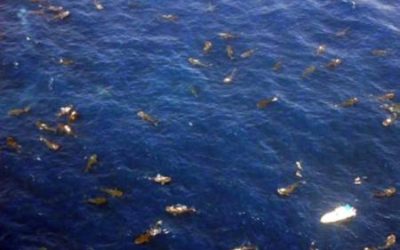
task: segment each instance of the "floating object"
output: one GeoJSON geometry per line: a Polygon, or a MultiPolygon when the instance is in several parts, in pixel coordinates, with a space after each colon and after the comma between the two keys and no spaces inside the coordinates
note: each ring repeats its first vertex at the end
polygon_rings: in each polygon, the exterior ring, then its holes
{"type": "Polygon", "coordinates": [[[57,6],[51,5],[47,7],[47,10],[54,13],[58,13],[64,10],[65,9],[61,6],[57,6]]]}
{"type": "Polygon", "coordinates": [[[59,134],[64,135],[74,136],[75,134],[72,128],[69,124],[58,124],[56,128],[56,132],[59,134]]]}
{"type": "Polygon", "coordinates": [[[76,109],[75,110],[73,105],[66,105],[68,106],[61,107],[58,113],[57,112],[57,117],[59,117],[66,116],[69,123],[72,123],[76,121],[79,117],[80,116],[76,109]]]}
{"type": "Polygon", "coordinates": [[[104,9],[103,5],[99,2],[100,1],[94,0],[94,4],[96,9],[99,10],[104,10],[104,9]]]}
{"type": "Polygon", "coordinates": [[[283,197],[288,197],[300,186],[301,182],[297,182],[295,183],[290,185],[286,187],[282,187],[277,189],[277,194],[283,197]]]}
{"type": "Polygon", "coordinates": [[[6,138],[6,144],[7,148],[15,151],[19,153],[20,152],[22,147],[17,141],[14,137],[10,136],[6,138]]]}
{"type": "Polygon", "coordinates": [[[303,169],[302,165],[300,161],[296,161],[296,171],[295,175],[300,178],[304,177],[303,176],[302,173],[303,169]]]}
{"type": "Polygon", "coordinates": [[[165,20],[169,21],[174,22],[178,20],[178,16],[171,14],[165,14],[161,15],[161,19],[162,18],[165,20]]]}
{"type": "Polygon", "coordinates": [[[385,246],[384,244],[383,249],[386,249],[391,247],[395,245],[396,243],[396,236],[393,234],[389,234],[391,235],[387,236],[385,243],[385,246]]]}
{"type": "Polygon", "coordinates": [[[162,225],[163,221],[159,220],[147,230],[143,233],[134,238],[134,244],[139,245],[147,244],[155,237],[163,232],[162,225]]]}
{"type": "Polygon", "coordinates": [[[345,108],[352,107],[359,103],[359,101],[357,97],[353,97],[351,98],[346,100],[340,104],[338,105],[337,106],[345,108]]]}
{"type": "Polygon", "coordinates": [[[356,216],[357,212],[355,208],[347,204],[346,205],[337,207],[332,211],[325,214],[321,217],[320,222],[324,224],[337,223],[341,222],[346,221],[356,216]]]}
{"type": "Polygon", "coordinates": [[[20,116],[26,114],[30,112],[31,108],[29,106],[24,108],[18,109],[11,109],[8,113],[9,116],[20,116]]]}
{"type": "Polygon", "coordinates": [[[258,250],[258,247],[254,245],[247,244],[245,245],[239,246],[232,249],[233,250],[258,250]]]}
{"type": "Polygon", "coordinates": [[[297,169],[301,171],[303,171],[303,169],[302,165],[300,161],[296,161],[295,163],[296,165],[296,169],[297,169]]]}
{"type": "Polygon", "coordinates": [[[187,214],[196,213],[196,209],[193,207],[189,207],[185,205],[180,204],[176,204],[176,205],[167,206],[165,209],[166,212],[175,216],[180,215],[187,214]]]}
{"type": "Polygon", "coordinates": [[[234,58],[234,50],[232,46],[231,45],[227,45],[226,50],[227,55],[230,60],[233,60],[234,58]]]}
{"type": "Polygon", "coordinates": [[[351,29],[352,28],[348,27],[335,33],[336,36],[339,37],[345,37],[350,33],[351,29]]]}
{"type": "Polygon", "coordinates": [[[58,113],[57,112],[57,117],[67,116],[68,115],[73,111],[74,107],[73,105],[66,105],[68,106],[61,107],[58,113]]]}
{"type": "Polygon", "coordinates": [[[389,92],[387,93],[386,93],[378,97],[378,100],[382,101],[391,100],[395,99],[396,95],[394,92],[389,92]]]}
{"type": "Polygon", "coordinates": [[[172,179],[172,178],[168,176],[164,176],[160,174],[157,174],[155,177],[151,178],[153,181],[159,184],[163,185],[171,183],[172,179]]]}
{"type": "Polygon", "coordinates": [[[108,200],[104,197],[100,196],[100,197],[91,198],[87,200],[87,203],[91,205],[100,206],[104,206],[108,204],[108,200]]]}
{"type": "Polygon", "coordinates": [[[317,68],[315,67],[317,66],[312,65],[308,67],[303,71],[302,78],[307,78],[307,77],[315,72],[317,68]]]}
{"type": "Polygon", "coordinates": [[[235,67],[231,72],[232,73],[230,73],[224,78],[223,82],[226,84],[231,84],[233,81],[235,77],[237,70],[235,67]]]}
{"type": "Polygon", "coordinates": [[[394,114],[386,118],[382,123],[383,126],[386,127],[393,125],[396,121],[398,116],[397,115],[395,112],[394,114]]]}
{"type": "Polygon", "coordinates": [[[274,97],[267,98],[261,99],[261,100],[257,102],[257,108],[259,109],[263,109],[270,105],[271,104],[278,101],[278,97],[274,96],[274,97]]]}
{"type": "Polygon", "coordinates": [[[97,154],[92,154],[94,155],[91,155],[88,159],[86,166],[84,170],[85,173],[86,171],[86,173],[91,171],[98,162],[98,158],[97,154]]]}
{"type": "Polygon", "coordinates": [[[68,122],[69,122],[71,123],[76,121],[79,117],[79,113],[75,110],[74,110],[69,114],[68,118],[68,122]]]}
{"type": "Polygon", "coordinates": [[[147,231],[137,236],[134,240],[134,244],[139,245],[147,244],[148,243],[152,240],[153,236],[151,235],[150,235],[147,231]]]}
{"type": "Polygon", "coordinates": [[[400,103],[396,103],[391,105],[386,105],[384,106],[387,111],[393,114],[399,115],[400,113],[400,103]]]}
{"type": "Polygon", "coordinates": [[[336,59],[332,59],[326,66],[327,68],[334,69],[340,65],[342,64],[342,60],[338,58],[334,58],[336,59]]]}
{"type": "Polygon", "coordinates": [[[368,177],[366,176],[361,176],[363,177],[357,176],[354,180],[354,184],[357,185],[361,185],[363,182],[364,181],[368,179],[368,177]]]}
{"type": "Polygon", "coordinates": [[[213,46],[212,42],[210,41],[205,41],[203,48],[203,53],[208,54],[211,50],[213,46]]]}
{"type": "Polygon", "coordinates": [[[318,250],[318,248],[315,241],[312,241],[310,245],[309,250],[318,250]]]}
{"type": "Polygon", "coordinates": [[[388,249],[392,247],[396,244],[396,236],[393,234],[389,234],[391,235],[388,235],[385,241],[385,244],[381,246],[375,247],[365,247],[364,250],[371,250],[384,249],[388,249]]]}
{"type": "Polygon", "coordinates": [[[71,13],[69,12],[71,11],[66,10],[65,11],[61,11],[53,17],[55,18],[53,19],[63,20],[68,17],[69,17],[71,13]]]}
{"type": "Polygon", "coordinates": [[[383,191],[378,191],[374,192],[374,197],[379,198],[386,198],[393,197],[396,193],[397,191],[395,187],[388,187],[388,188],[381,190],[383,191]]]}
{"type": "Polygon", "coordinates": [[[106,193],[112,197],[121,198],[124,194],[125,193],[121,190],[116,188],[104,188],[100,190],[106,193]]]}
{"type": "Polygon", "coordinates": [[[195,86],[191,86],[190,89],[191,94],[195,97],[198,97],[200,92],[200,91],[199,87],[195,86]]]}
{"type": "Polygon", "coordinates": [[[324,44],[322,44],[317,47],[316,52],[317,55],[321,55],[325,53],[326,51],[327,46],[324,44]]]}
{"type": "Polygon", "coordinates": [[[206,64],[202,62],[198,59],[197,58],[189,57],[188,60],[188,62],[194,66],[207,67],[212,66],[207,64],[206,64]]]}
{"type": "Polygon", "coordinates": [[[44,122],[40,121],[37,121],[35,124],[38,129],[42,131],[45,131],[55,133],[57,132],[57,129],[52,127],[44,122]]]}
{"type": "Polygon", "coordinates": [[[158,126],[159,122],[159,121],[143,111],[139,111],[137,114],[138,117],[147,122],[153,125],[154,126],[158,126]]]}
{"type": "Polygon", "coordinates": [[[240,54],[240,57],[244,59],[252,57],[255,51],[254,49],[250,49],[246,51],[244,51],[244,52],[240,54]]]}
{"type": "Polygon", "coordinates": [[[53,151],[57,151],[61,149],[61,145],[51,141],[43,137],[39,137],[39,141],[43,142],[47,147],[49,150],[53,151]]]}
{"type": "Polygon", "coordinates": [[[68,66],[74,64],[74,61],[70,59],[64,58],[60,58],[58,62],[59,62],[59,64],[66,66],[68,66]]]}
{"type": "Polygon", "coordinates": [[[372,50],[371,54],[374,56],[378,57],[382,57],[388,55],[388,49],[376,49],[372,50]]]}
{"type": "Polygon", "coordinates": [[[237,36],[229,32],[219,32],[218,35],[221,39],[226,40],[228,40],[236,38],[237,36]]]}

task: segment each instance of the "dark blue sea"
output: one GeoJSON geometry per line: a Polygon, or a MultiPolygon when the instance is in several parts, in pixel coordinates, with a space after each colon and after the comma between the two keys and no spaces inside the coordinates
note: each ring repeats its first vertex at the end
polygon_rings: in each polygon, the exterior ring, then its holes
{"type": "Polygon", "coordinates": [[[56,20],[46,6],[27,0],[0,0],[0,141],[4,149],[6,137],[13,136],[23,148],[20,153],[5,149],[0,153],[0,250],[55,249],[59,250],[148,249],[166,250],[229,249],[245,244],[252,244],[263,250],[308,250],[312,242],[321,250],[350,250],[382,245],[389,234],[400,236],[400,197],[376,199],[372,193],[390,186],[400,188],[400,121],[389,127],[381,126],[387,115],[377,97],[391,91],[399,95],[400,73],[400,2],[384,0],[306,0],[302,1],[276,0],[174,0],[103,0],[104,11],[97,11],[92,0],[74,1],[53,0],[50,4],[69,10],[71,15],[63,20],[56,20]],[[55,125],[63,120],[56,117],[59,107],[73,104],[81,117],[72,125],[78,137],[61,136],[37,130],[35,123],[39,120],[55,125]],[[357,208],[357,216],[348,223],[336,225],[320,224],[320,218],[325,213],[344,203],[357,208]],[[134,238],[162,219],[164,232],[147,245],[134,245],[134,238]],[[100,208],[86,203],[89,198],[104,196],[103,188],[119,188],[125,192],[122,198],[108,197],[109,204],[100,208]],[[195,207],[197,214],[173,216],[165,212],[165,207],[177,203],[195,207]],[[278,196],[276,190],[302,180],[298,189],[288,198],[278,196]],[[59,152],[52,152],[38,139],[41,135],[63,146],[59,152]],[[148,179],[159,173],[173,178],[170,185],[161,186],[148,179]],[[83,172],[88,156],[98,154],[99,162],[90,173],[83,172]],[[153,126],[136,115],[141,109],[160,121],[159,126],[153,126]],[[19,117],[8,116],[9,109],[31,107],[31,112],[19,117]],[[257,108],[257,101],[275,96],[280,100],[262,109],[257,108]],[[356,96],[360,102],[353,107],[341,108],[334,105],[356,96]],[[327,69],[326,64],[335,57],[343,61],[336,69],[327,69]],[[302,161],[303,179],[295,176],[295,161],[302,161]],[[232,84],[223,84],[223,78],[236,68],[236,73],[232,84]],[[196,58],[210,67],[195,67],[188,62],[189,57],[196,58]],[[205,55],[201,49],[207,39],[213,43],[212,51],[205,55]],[[228,44],[234,48],[235,58],[231,61],[224,50],[228,44]],[[232,32],[236,39],[224,40],[217,35],[221,32],[232,32]],[[238,55],[249,49],[254,49],[254,56],[244,59],[238,55]],[[316,66],[315,72],[306,77],[301,76],[309,66],[316,66]],[[326,53],[317,56],[316,47],[326,44],[326,53]],[[376,56],[371,52],[377,49],[385,50],[385,56],[376,56]],[[177,15],[177,21],[161,18],[166,14],[177,15]],[[354,178],[366,177],[361,185],[354,185],[354,178]],[[71,65],[59,64],[61,58],[73,60],[71,65]],[[278,61],[281,70],[273,70],[278,61]]]}

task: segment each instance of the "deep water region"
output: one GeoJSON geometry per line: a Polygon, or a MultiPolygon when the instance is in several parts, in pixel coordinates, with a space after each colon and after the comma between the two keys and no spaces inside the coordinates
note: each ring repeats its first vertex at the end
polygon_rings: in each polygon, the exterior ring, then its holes
{"type": "Polygon", "coordinates": [[[350,250],[383,245],[388,234],[400,235],[400,200],[398,196],[378,199],[372,196],[375,191],[391,187],[400,188],[400,121],[386,127],[381,124],[390,115],[383,107],[399,102],[400,96],[390,100],[379,100],[380,96],[390,92],[397,94],[400,81],[400,2],[379,0],[307,0],[301,1],[217,0],[148,0],[99,0],[105,9],[97,10],[93,1],[53,1],[1,0],[0,8],[0,250],[158,249],[167,250],[228,249],[251,244],[262,250],[309,250],[311,245],[321,250],[350,250]],[[67,122],[65,118],[56,116],[60,108],[72,104],[80,116],[71,125],[77,136],[62,135],[37,129],[36,124],[39,120],[51,126],[67,122]],[[357,208],[357,216],[344,224],[321,224],[320,216],[345,203],[357,208]],[[163,232],[146,245],[134,245],[134,238],[162,219],[163,232]],[[164,208],[175,203],[195,207],[196,213],[178,216],[169,215],[164,208]],[[277,189],[299,182],[299,187],[288,197],[278,196],[277,189]],[[172,177],[170,185],[159,185],[150,179],[158,174],[172,177]],[[103,192],[103,188],[117,188],[123,191],[123,197],[113,197],[103,192]],[[106,196],[108,203],[102,206],[88,204],[88,199],[106,196]],[[40,136],[60,145],[61,149],[55,152],[48,149],[40,136]],[[89,172],[84,171],[90,155],[98,155],[98,161],[89,172]],[[18,151],[7,146],[6,137],[13,137],[22,148],[18,151]],[[9,110],[29,107],[29,112],[16,117],[8,114],[9,110]],[[64,12],[49,9],[49,5],[62,7],[71,14],[63,19],[57,15],[64,12]],[[342,107],[343,102],[355,96],[359,102],[350,107],[342,107]],[[157,124],[137,116],[140,110],[151,116],[157,124]],[[212,41],[212,49],[207,53],[202,52],[205,41],[212,41]],[[338,57],[342,64],[329,68],[326,64],[338,57]],[[297,160],[302,166],[301,177],[295,175],[297,160]],[[227,56],[227,45],[233,48],[233,60],[227,56]],[[197,59],[205,65],[191,65],[189,58],[197,59]],[[239,56],[248,49],[254,53],[247,58],[239,56]],[[233,72],[232,82],[225,84],[223,79],[233,72]],[[232,39],[221,39],[222,32],[234,35],[232,39]],[[361,185],[353,184],[356,177],[363,179],[361,185]],[[326,50],[318,52],[322,44],[326,50]],[[269,103],[273,96],[278,101],[269,103]]]}

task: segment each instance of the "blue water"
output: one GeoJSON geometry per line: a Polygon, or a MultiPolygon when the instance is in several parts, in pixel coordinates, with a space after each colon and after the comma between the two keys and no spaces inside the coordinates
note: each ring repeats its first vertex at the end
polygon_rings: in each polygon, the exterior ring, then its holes
{"type": "Polygon", "coordinates": [[[319,249],[360,249],[368,245],[381,245],[389,233],[400,235],[400,197],[379,200],[372,197],[373,191],[391,186],[400,187],[400,123],[386,128],[380,124],[386,117],[375,97],[389,91],[398,91],[400,77],[400,2],[379,0],[321,0],[287,1],[277,0],[165,1],[103,0],[104,11],[96,11],[92,1],[51,1],[71,11],[71,17],[63,21],[53,21],[51,17],[32,14],[38,5],[26,0],[1,0],[0,5],[0,32],[4,34],[0,44],[0,139],[13,135],[23,147],[21,154],[3,150],[0,160],[0,249],[128,249],[229,249],[245,243],[255,244],[261,249],[284,250],[307,249],[314,240],[319,249]],[[73,103],[82,117],[74,125],[78,138],[56,136],[38,131],[34,124],[39,119],[54,125],[59,107],[73,103]],[[358,209],[358,215],[352,222],[342,225],[323,225],[318,221],[324,213],[346,202],[358,209]],[[169,233],[161,235],[147,246],[134,246],[133,238],[161,219],[169,233]],[[276,195],[276,188],[295,183],[295,161],[303,162],[305,183],[291,197],[284,199],[276,195]],[[111,198],[107,207],[94,207],[85,203],[86,199],[103,194],[100,188],[117,187],[125,191],[123,199],[111,198]],[[181,203],[196,207],[199,212],[190,216],[174,217],[163,212],[166,205],[181,203]],[[256,49],[253,58],[229,60],[224,52],[226,44],[233,45],[236,55],[250,48],[256,49]],[[64,146],[58,153],[51,152],[37,139],[42,134],[64,146]],[[91,174],[83,173],[87,157],[96,152],[101,162],[91,174]],[[141,109],[160,120],[159,127],[153,127],[135,116],[141,109]],[[158,173],[171,176],[174,182],[168,186],[161,186],[147,180],[158,173]],[[7,110],[29,106],[33,109],[30,114],[18,118],[8,117],[7,110]],[[257,100],[277,95],[280,101],[262,110],[256,109],[257,100]],[[360,99],[359,105],[345,110],[333,106],[354,96],[360,99]],[[189,56],[214,65],[209,68],[195,68],[187,62],[189,56]],[[327,70],[324,65],[334,57],[342,58],[343,64],[335,70],[327,70]],[[223,85],[222,79],[234,68],[238,69],[233,85],[223,85]],[[240,38],[227,42],[218,38],[217,32],[232,32],[240,38]],[[215,46],[209,55],[203,55],[201,50],[205,40],[211,40],[215,46]],[[302,72],[311,65],[317,66],[317,71],[307,79],[301,79],[302,72]],[[160,19],[161,14],[175,14],[180,18],[175,23],[160,19]],[[389,49],[387,57],[371,56],[372,49],[389,49]],[[327,53],[317,57],[314,49],[320,44],[327,44],[327,53]],[[71,58],[76,64],[67,67],[57,63],[60,58],[71,58]],[[279,60],[283,61],[282,72],[274,72],[271,67],[279,60]],[[363,185],[353,185],[356,176],[368,176],[363,185]],[[348,37],[337,37],[334,33],[350,27],[348,37]],[[197,97],[190,92],[195,85],[199,92],[197,97]]]}

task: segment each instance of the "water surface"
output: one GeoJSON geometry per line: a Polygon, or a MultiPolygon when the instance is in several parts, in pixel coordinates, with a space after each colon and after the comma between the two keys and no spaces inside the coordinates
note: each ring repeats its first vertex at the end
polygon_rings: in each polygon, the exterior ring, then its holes
{"type": "Polygon", "coordinates": [[[0,162],[0,249],[37,249],[42,246],[52,249],[228,249],[246,243],[254,243],[261,249],[307,249],[313,240],[320,249],[362,249],[365,245],[380,245],[389,233],[400,234],[399,197],[381,200],[372,199],[372,191],[390,186],[400,186],[399,123],[386,129],[380,124],[386,117],[375,97],[389,91],[397,91],[400,77],[399,62],[400,3],[393,1],[364,0],[280,1],[276,0],[166,1],[103,1],[104,11],[96,11],[92,1],[51,1],[71,11],[71,17],[61,22],[32,13],[38,6],[26,0],[5,0],[0,3],[0,31],[5,35],[0,42],[0,138],[14,135],[23,147],[23,153],[2,152],[0,162]],[[55,136],[37,131],[34,124],[38,119],[55,124],[58,108],[71,103],[81,112],[81,118],[74,126],[79,138],[55,136]],[[339,205],[349,203],[358,209],[358,216],[349,224],[338,226],[321,225],[319,221],[321,215],[339,205]],[[135,246],[132,239],[160,218],[169,232],[146,246],[135,246]],[[85,204],[86,199],[101,194],[100,188],[117,186],[126,192],[124,199],[110,199],[110,204],[103,209],[85,204]],[[303,161],[305,183],[291,198],[283,199],[276,195],[276,188],[296,182],[295,161],[303,161]],[[166,205],[181,203],[197,207],[199,214],[174,218],[163,211],[166,205]],[[64,146],[59,153],[50,152],[37,140],[42,134],[64,146]],[[83,173],[86,157],[95,153],[99,155],[100,163],[92,174],[83,173]],[[153,128],[135,115],[141,109],[160,119],[160,126],[153,128]],[[147,180],[158,173],[173,176],[173,185],[159,186],[147,180]],[[8,117],[8,109],[27,106],[33,107],[31,114],[18,118],[8,117]],[[257,100],[277,95],[280,101],[263,110],[256,109],[257,100]],[[334,105],[354,96],[360,99],[359,105],[348,109],[337,109],[334,105]],[[188,57],[195,57],[214,66],[208,68],[193,68],[187,61],[188,57]],[[327,70],[324,65],[334,57],[342,58],[343,64],[335,70],[327,70]],[[238,69],[233,85],[223,85],[222,79],[234,68],[238,69]],[[232,32],[240,38],[227,42],[218,38],[217,32],[232,32]],[[201,50],[205,40],[211,40],[214,45],[212,53],[204,56],[201,50]],[[230,61],[224,53],[228,43],[236,50],[236,60],[230,61]],[[302,72],[311,65],[316,65],[317,71],[307,79],[301,79],[302,72]],[[159,17],[163,14],[176,14],[179,18],[177,22],[166,22],[159,17]],[[390,49],[386,57],[371,56],[372,49],[390,49]],[[317,57],[314,49],[320,44],[327,44],[327,53],[317,57]],[[239,53],[254,48],[254,57],[240,60],[239,53]],[[71,58],[76,64],[67,67],[57,63],[60,58],[71,58]],[[356,176],[367,176],[368,180],[361,186],[352,184],[356,176]],[[282,72],[274,72],[271,67],[279,60],[283,61],[282,72]],[[351,32],[345,37],[336,37],[336,32],[348,28],[351,32]],[[191,93],[194,86],[198,91],[198,97],[191,93]]]}

